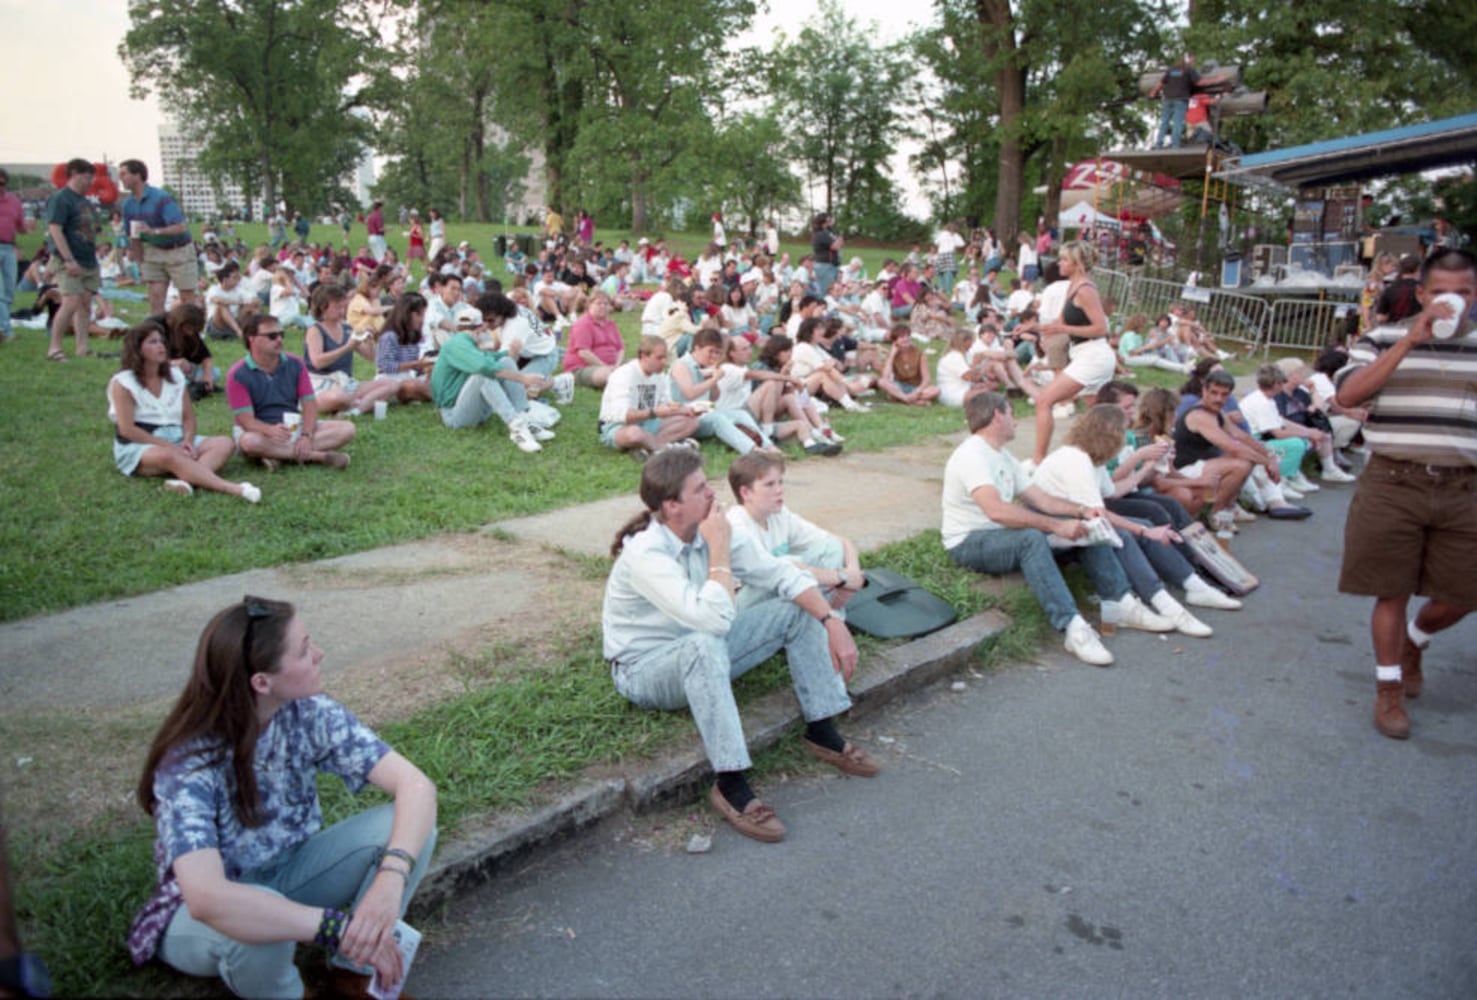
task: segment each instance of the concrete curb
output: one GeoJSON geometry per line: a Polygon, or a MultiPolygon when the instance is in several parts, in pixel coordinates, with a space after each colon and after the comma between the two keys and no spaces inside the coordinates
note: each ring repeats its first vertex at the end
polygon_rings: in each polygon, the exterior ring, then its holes
{"type": "MultiPolygon", "coordinates": [[[[441,851],[420,886],[410,912],[414,920],[445,906],[456,894],[490,879],[501,867],[624,811],[638,815],[676,802],[694,799],[712,772],[696,738],[691,744],[657,760],[643,762],[640,770],[621,777],[585,781],[557,801],[526,816],[490,817],[487,827],[467,833],[441,851]]],[[[1009,617],[993,609],[911,642],[887,650],[873,657],[865,674],[853,681],[851,718],[861,717],[966,665],[978,646],[1010,625],[1009,617]]],[[[774,746],[802,720],[792,692],[784,688],[744,706],[745,729],[751,749],[756,753],[774,746]]]]}

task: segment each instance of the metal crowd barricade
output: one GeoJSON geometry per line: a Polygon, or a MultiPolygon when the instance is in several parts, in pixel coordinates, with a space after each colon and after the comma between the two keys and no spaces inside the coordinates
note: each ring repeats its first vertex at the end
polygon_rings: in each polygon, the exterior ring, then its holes
{"type": "Polygon", "coordinates": [[[1237,292],[1201,286],[1188,297],[1184,284],[1158,279],[1136,278],[1131,281],[1128,293],[1121,301],[1126,303],[1120,310],[1126,313],[1142,312],[1148,315],[1151,321],[1168,312],[1171,306],[1183,303],[1195,309],[1198,320],[1213,337],[1256,347],[1261,345],[1267,328],[1269,313],[1268,303],[1259,297],[1237,292]]]}
{"type": "Polygon", "coordinates": [[[1320,301],[1312,298],[1302,299],[1283,298],[1272,301],[1265,349],[1278,348],[1300,350],[1318,350],[1338,339],[1347,312],[1358,307],[1352,303],[1344,301],[1320,301]]]}
{"type": "Polygon", "coordinates": [[[1122,316],[1127,315],[1126,310],[1133,280],[1129,275],[1110,269],[1096,268],[1092,273],[1093,282],[1097,287],[1101,298],[1105,303],[1109,298],[1118,302],[1118,314],[1122,316]]]}

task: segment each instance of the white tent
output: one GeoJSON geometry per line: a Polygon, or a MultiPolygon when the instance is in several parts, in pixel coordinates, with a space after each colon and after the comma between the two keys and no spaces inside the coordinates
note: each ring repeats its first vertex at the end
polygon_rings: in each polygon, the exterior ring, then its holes
{"type": "Polygon", "coordinates": [[[1082,229],[1091,226],[1099,226],[1117,229],[1120,225],[1119,220],[1094,209],[1090,203],[1082,202],[1076,205],[1064,208],[1060,211],[1057,224],[1059,229],[1082,229]]]}

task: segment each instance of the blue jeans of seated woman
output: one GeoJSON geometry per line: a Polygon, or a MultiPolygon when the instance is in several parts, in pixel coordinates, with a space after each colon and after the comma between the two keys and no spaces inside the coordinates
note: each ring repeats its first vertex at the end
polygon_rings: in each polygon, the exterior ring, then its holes
{"type": "Polygon", "coordinates": [[[1130,590],[1129,582],[1112,548],[1107,546],[1084,547],[1065,550],[1052,550],[1043,531],[1027,528],[1000,528],[973,531],[947,553],[957,564],[984,573],[999,574],[1020,570],[1055,630],[1063,630],[1079,612],[1070,591],[1062,578],[1057,559],[1079,562],[1087,572],[1097,594],[1104,600],[1118,600],[1130,590]]]}
{"type": "MultiPolygon", "coordinates": [[[[1119,534],[1124,543],[1122,548],[1114,549],[1135,592],[1147,602],[1163,589],[1166,582],[1181,586],[1194,572],[1194,568],[1173,546],[1147,539],[1140,539],[1121,530],[1119,534]]],[[[1149,522],[1136,522],[1147,526],[1149,522]]]]}
{"type": "MultiPolygon", "coordinates": [[[[1147,488],[1141,488],[1123,497],[1107,499],[1105,507],[1112,512],[1153,526],[1168,525],[1181,533],[1195,521],[1178,501],[1147,488]]],[[[1193,569],[1194,553],[1188,544],[1182,541],[1173,546],[1193,569]]],[[[1178,585],[1182,585],[1183,579],[1170,579],[1178,585]]]]}
{"type": "Polygon", "coordinates": [[[758,423],[746,410],[736,409],[710,410],[699,418],[696,436],[701,439],[715,437],[740,454],[745,454],[755,449],[756,445],[754,441],[740,430],[738,425],[742,424],[761,434],[758,423]]]}
{"type": "Polygon", "coordinates": [[[687,707],[691,711],[712,768],[717,772],[746,771],[752,764],[730,683],[784,648],[794,688],[806,721],[824,720],[847,710],[851,704],[843,679],[833,668],[825,626],[791,601],[771,599],[737,613],[725,637],[695,631],[612,668],[616,691],[641,708],[672,710],[687,707]]]}
{"type": "MultiPolygon", "coordinates": [[[[385,804],[351,817],[308,838],[270,866],[245,873],[239,881],[314,907],[352,910],[376,876],[384,848],[389,843],[394,804],[385,804]]],[[[187,906],[180,906],[160,943],[159,958],[175,969],[197,977],[219,977],[237,996],[259,998],[302,998],[305,986],[293,961],[296,941],[243,945],[191,917],[187,906]]],[[[429,865],[437,838],[434,829],[422,850],[403,893],[400,912],[402,917],[429,865]]],[[[336,956],[332,964],[368,974],[370,967],[358,967],[336,956]]]]}

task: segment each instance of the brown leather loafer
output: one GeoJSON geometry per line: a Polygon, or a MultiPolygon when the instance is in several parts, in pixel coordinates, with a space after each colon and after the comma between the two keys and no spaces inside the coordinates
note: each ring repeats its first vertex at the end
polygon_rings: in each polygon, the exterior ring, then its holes
{"type": "Polygon", "coordinates": [[[726,799],[715,784],[710,789],[710,802],[718,813],[736,830],[743,835],[762,842],[777,843],[784,839],[785,829],[772,808],[758,799],[752,799],[741,813],[726,799]]]}
{"type": "Polygon", "coordinates": [[[836,767],[846,774],[861,777],[874,777],[879,773],[880,767],[865,751],[850,742],[846,743],[843,750],[839,752],[821,746],[802,736],[803,746],[814,756],[820,760],[836,767]]]}
{"type": "Polygon", "coordinates": [[[1416,645],[1407,635],[1403,636],[1400,660],[1405,698],[1410,699],[1419,698],[1423,688],[1422,657],[1423,647],[1416,645]]]}

